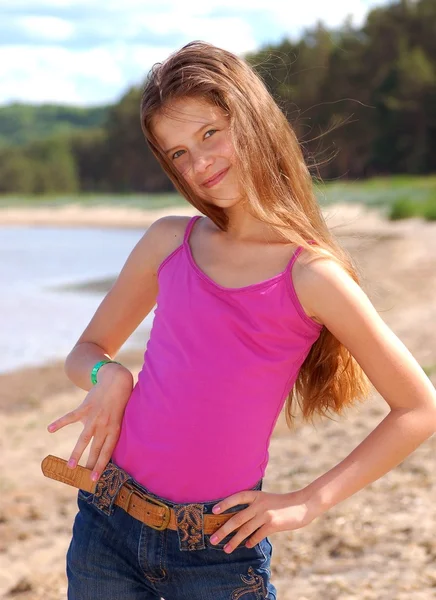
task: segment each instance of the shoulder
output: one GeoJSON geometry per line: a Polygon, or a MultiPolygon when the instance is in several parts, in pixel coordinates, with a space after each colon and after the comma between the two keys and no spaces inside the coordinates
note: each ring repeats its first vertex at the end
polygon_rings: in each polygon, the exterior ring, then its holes
{"type": "Polygon", "coordinates": [[[170,216],[166,216],[158,219],[151,224],[147,230],[146,235],[153,238],[157,243],[160,240],[166,242],[171,242],[173,239],[175,243],[183,241],[184,234],[187,226],[192,217],[173,215],[170,216]]]}
{"type": "Polygon", "coordinates": [[[305,287],[309,285],[317,285],[327,278],[337,275],[341,272],[346,274],[345,270],[338,262],[330,251],[320,248],[315,251],[306,251],[303,249],[299,254],[293,268],[294,277],[298,279],[299,284],[305,287]]]}
{"type": "Polygon", "coordinates": [[[155,268],[158,269],[159,265],[178,247],[182,244],[185,232],[191,217],[173,215],[160,218],[152,223],[142,237],[138,244],[139,249],[148,256],[152,255],[155,268]]]}
{"type": "Polygon", "coordinates": [[[346,298],[350,299],[363,294],[361,288],[328,250],[320,249],[315,252],[302,251],[295,262],[292,275],[295,291],[307,315],[320,324],[328,325],[327,321],[329,320],[331,312],[336,312],[339,306],[346,298]]]}

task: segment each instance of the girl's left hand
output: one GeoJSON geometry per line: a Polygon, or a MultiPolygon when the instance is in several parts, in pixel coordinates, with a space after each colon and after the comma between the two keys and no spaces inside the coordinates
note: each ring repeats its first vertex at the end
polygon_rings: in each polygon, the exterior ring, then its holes
{"type": "Polygon", "coordinates": [[[245,546],[250,548],[261,542],[266,537],[272,533],[282,531],[292,530],[304,527],[314,520],[318,515],[309,507],[307,494],[302,490],[285,494],[269,493],[260,491],[248,490],[230,496],[216,504],[213,508],[213,514],[222,514],[225,510],[240,504],[250,504],[246,508],[236,513],[213,534],[210,539],[211,543],[215,544],[219,542],[233,531],[238,530],[228,543],[223,550],[230,554],[240,543],[254,532],[256,533],[246,541],[245,546]]]}

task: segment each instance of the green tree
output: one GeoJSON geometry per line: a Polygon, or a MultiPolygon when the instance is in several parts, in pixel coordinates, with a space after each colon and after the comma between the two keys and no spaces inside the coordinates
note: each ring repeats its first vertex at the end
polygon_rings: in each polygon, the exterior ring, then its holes
{"type": "Polygon", "coordinates": [[[0,193],[15,194],[33,194],[35,187],[35,166],[32,160],[25,156],[23,152],[17,149],[2,149],[0,152],[0,193]]]}
{"type": "Polygon", "coordinates": [[[108,115],[107,126],[107,141],[108,179],[112,188],[120,192],[137,191],[155,192],[160,191],[170,191],[174,189],[170,181],[149,149],[142,133],[139,114],[141,91],[139,87],[133,87],[121,98],[120,102],[111,109],[108,115]]]}
{"type": "MultiPolygon", "coordinates": [[[[371,11],[362,27],[357,28],[348,20],[335,30],[329,30],[320,22],[305,31],[299,40],[284,39],[277,44],[270,44],[245,57],[257,71],[295,129],[313,173],[324,178],[364,177],[376,174],[403,173],[424,173],[436,171],[436,0],[398,0],[371,11]]],[[[21,105],[0,108],[0,145],[8,144],[7,151],[0,151],[0,191],[71,192],[77,189],[89,191],[144,192],[173,191],[173,186],[147,146],[140,127],[139,114],[141,91],[140,86],[129,89],[115,105],[94,110],[55,106],[33,107],[21,105]]]]}
{"type": "Polygon", "coordinates": [[[77,192],[79,188],[79,184],[76,167],[70,146],[70,142],[68,138],[63,136],[32,143],[27,150],[27,154],[34,164],[35,181],[34,188],[34,192],[39,194],[46,193],[73,193],[77,192]]]}
{"type": "Polygon", "coordinates": [[[76,132],[71,135],[71,151],[73,155],[81,190],[86,192],[95,191],[105,192],[111,189],[108,179],[109,163],[109,155],[107,133],[104,128],[76,132]]]}

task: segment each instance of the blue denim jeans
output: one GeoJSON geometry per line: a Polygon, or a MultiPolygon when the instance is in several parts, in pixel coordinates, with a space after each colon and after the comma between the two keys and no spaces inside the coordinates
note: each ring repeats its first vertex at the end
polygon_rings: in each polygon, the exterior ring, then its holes
{"type": "MultiPolygon", "coordinates": [[[[100,502],[96,495],[82,490],[78,492],[78,512],[75,518],[72,537],[67,555],[68,600],[175,600],[276,600],[276,590],[270,581],[270,563],[273,548],[267,537],[253,548],[246,548],[243,542],[228,555],[222,548],[234,536],[234,531],[217,545],[210,544],[210,536],[201,531],[201,542],[194,550],[184,544],[182,528],[158,530],[144,524],[113,503],[116,496],[113,491],[109,502],[100,502]]],[[[129,476],[129,485],[182,513],[194,506],[205,514],[211,514],[213,507],[221,498],[201,504],[178,504],[153,494],[129,476]]],[[[248,505],[238,505],[225,512],[240,511],[248,505]]],[[[252,489],[260,490],[263,484],[261,479],[252,489]]],[[[119,468],[111,462],[112,467],[119,468]]]]}

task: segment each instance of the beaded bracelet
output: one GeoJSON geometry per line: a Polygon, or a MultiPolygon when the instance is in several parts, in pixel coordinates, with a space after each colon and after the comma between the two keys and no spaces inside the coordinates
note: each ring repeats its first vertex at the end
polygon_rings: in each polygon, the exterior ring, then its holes
{"type": "Polygon", "coordinates": [[[122,364],[117,361],[112,360],[106,359],[108,360],[102,360],[96,363],[96,364],[93,368],[91,374],[91,381],[93,385],[97,384],[97,374],[100,368],[105,364],[109,363],[113,363],[121,365],[122,364]]]}

